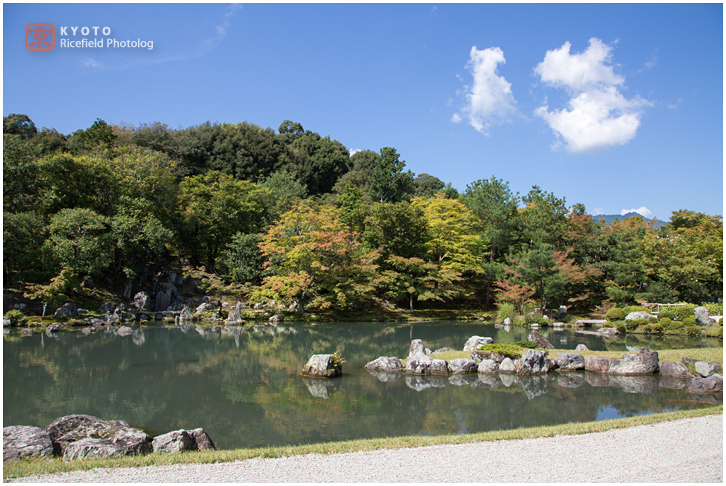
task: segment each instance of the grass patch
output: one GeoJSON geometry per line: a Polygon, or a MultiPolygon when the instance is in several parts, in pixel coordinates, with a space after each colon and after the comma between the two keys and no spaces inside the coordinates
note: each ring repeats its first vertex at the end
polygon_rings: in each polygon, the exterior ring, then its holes
{"type": "Polygon", "coordinates": [[[723,405],[700,409],[623,418],[596,422],[575,423],[522,429],[491,431],[464,435],[416,436],[359,440],[292,446],[217,451],[189,452],[177,454],[151,454],[113,459],[94,459],[66,462],[61,459],[36,459],[4,462],[3,467],[3,475],[4,479],[34,475],[89,470],[98,468],[137,467],[179,464],[203,464],[229,462],[254,458],[274,458],[315,453],[320,454],[341,453],[465,443],[574,435],[619,429],[641,425],[648,425],[668,421],[714,415],[723,413],[723,405]]]}

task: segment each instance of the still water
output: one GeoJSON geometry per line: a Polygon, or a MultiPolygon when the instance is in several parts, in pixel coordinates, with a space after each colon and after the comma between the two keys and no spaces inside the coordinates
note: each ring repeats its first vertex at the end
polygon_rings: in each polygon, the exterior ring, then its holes
{"type": "MultiPolygon", "coordinates": [[[[3,381],[3,425],[31,425],[43,427],[59,416],[78,413],[125,421],[153,435],[179,429],[204,428],[221,449],[407,435],[454,434],[604,419],[708,406],[701,397],[691,397],[679,380],[668,382],[658,376],[636,377],[609,377],[581,372],[557,373],[534,377],[488,376],[424,377],[368,373],[362,365],[380,356],[407,356],[410,339],[422,339],[425,346],[433,350],[444,347],[460,349],[471,335],[490,336],[497,342],[514,342],[525,339],[529,329],[513,328],[509,331],[484,324],[442,322],[414,324],[352,323],[234,328],[139,326],[127,337],[104,331],[88,335],[78,332],[21,337],[15,333],[4,336],[3,381]],[[304,379],[297,375],[311,354],[339,351],[346,360],[343,376],[329,380],[304,379]]],[[[540,330],[557,348],[572,349],[582,342],[593,350],[625,350],[629,346],[649,346],[654,349],[701,346],[701,341],[608,340],[567,331],[540,330]]]]}

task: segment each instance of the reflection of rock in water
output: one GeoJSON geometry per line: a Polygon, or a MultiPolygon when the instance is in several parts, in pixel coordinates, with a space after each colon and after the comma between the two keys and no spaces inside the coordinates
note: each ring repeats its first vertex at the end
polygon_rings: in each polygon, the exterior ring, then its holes
{"type": "Polygon", "coordinates": [[[546,375],[520,375],[518,378],[523,389],[529,400],[531,400],[546,393],[549,377],[546,375]]]}
{"type": "Polygon", "coordinates": [[[621,387],[626,393],[641,394],[646,394],[653,395],[658,393],[658,385],[659,377],[652,375],[626,376],[619,375],[612,375],[610,381],[612,386],[621,387]]]}
{"type": "Polygon", "coordinates": [[[682,378],[665,376],[661,376],[660,379],[659,386],[663,388],[672,389],[683,389],[687,387],[689,382],[690,378],[682,378]]]}
{"type": "Polygon", "coordinates": [[[607,387],[611,386],[610,381],[610,376],[605,374],[595,373],[591,373],[587,372],[589,373],[585,373],[585,378],[590,386],[595,387],[607,387]]]}
{"type": "Polygon", "coordinates": [[[331,380],[324,379],[320,379],[302,378],[302,379],[308,390],[313,397],[326,399],[330,399],[330,393],[334,388],[334,384],[329,381],[331,380]]]}
{"type": "Polygon", "coordinates": [[[455,386],[475,386],[478,382],[478,376],[475,374],[453,374],[455,375],[450,375],[448,379],[449,383],[455,386]]]}
{"type": "Polygon", "coordinates": [[[507,373],[502,373],[498,375],[498,376],[500,380],[505,387],[510,387],[515,383],[516,379],[516,375],[507,373]]]}
{"type": "Polygon", "coordinates": [[[234,339],[236,348],[239,348],[240,344],[240,336],[247,333],[245,329],[239,326],[226,326],[221,332],[230,336],[234,339]]]}
{"type": "Polygon", "coordinates": [[[471,386],[478,387],[497,388],[502,386],[502,381],[505,376],[514,380],[514,375],[501,375],[502,379],[500,381],[500,375],[488,374],[479,374],[477,377],[477,381],[471,386]]]}
{"type": "Polygon", "coordinates": [[[706,403],[714,405],[719,405],[723,404],[723,393],[713,394],[695,394],[691,393],[690,397],[695,401],[706,403]]]}
{"type": "Polygon", "coordinates": [[[558,373],[557,378],[557,385],[566,388],[576,388],[580,386],[585,383],[585,374],[581,372],[574,372],[562,372],[558,373]]]}
{"type": "Polygon", "coordinates": [[[403,377],[403,373],[367,369],[368,373],[376,377],[380,381],[386,383],[393,382],[397,381],[403,377]]]}
{"type": "Polygon", "coordinates": [[[419,392],[432,387],[440,388],[444,388],[448,377],[437,375],[413,375],[407,374],[405,378],[406,384],[409,388],[419,392]]]}
{"type": "Polygon", "coordinates": [[[145,342],[146,338],[144,333],[142,329],[138,329],[133,332],[132,336],[132,340],[135,345],[140,346],[145,342]]]}
{"type": "Polygon", "coordinates": [[[190,321],[182,320],[179,323],[178,327],[180,328],[182,332],[186,334],[190,332],[194,327],[190,321]]]}

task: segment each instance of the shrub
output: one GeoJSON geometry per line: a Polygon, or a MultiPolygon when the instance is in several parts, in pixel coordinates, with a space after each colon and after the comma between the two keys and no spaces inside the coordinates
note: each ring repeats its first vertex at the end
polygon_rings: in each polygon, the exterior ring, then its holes
{"type": "Polygon", "coordinates": [[[638,327],[647,325],[649,323],[648,319],[633,319],[624,321],[625,322],[625,326],[628,332],[632,332],[635,331],[638,327]]]}
{"type": "Polygon", "coordinates": [[[342,364],[346,362],[345,358],[342,357],[338,351],[336,351],[331,357],[333,364],[336,368],[342,366],[342,364]]]}
{"type": "Polygon", "coordinates": [[[4,316],[10,320],[12,326],[18,326],[23,324],[26,320],[25,315],[19,310],[11,310],[6,312],[4,316]]]}
{"type": "Polygon", "coordinates": [[[517,346],[521,348],[530,349],[535,349],[537,344],[533,342],[528,340],[524,340],[526,341],[520,341],[514,344],[517,346]]]}
{"type": "Polygon", "coordinates": [[[489,352],[496,353],[509,358],[513,360],[517,359],[521,359],[520,346],[513,344],[505,344],[497,343],[495,344],[490,344],[480,347],[480,350],[489,352]]]}
{"type": "Polygon", "coordinates": [[[534,313],[529,313],[524,316],[525,318],[525,324],[527,325],[536,324],[540,324],[540,322],[543,317],[541,313],[537,312],[532,312],[534,313]]]}
{"type": "Polygon", "coordinates": [[[620,334],[625,334],[627,331],[626,324],[625,326],[625,321],[618,321],[614,323],[616,328],[620,334]]]}
{"type": "Polygon", "coordinates": [[[685,331],[687,336],[693,338],[699,337],[701,335],[701,331],[699,327],[695,326],[686,326],[685,331]]]}
{"type": "Polygon", "coordinates": [[[649,323],[653,324],[659,322],[658,318],[654,316],[648,318],[649,323]]]}
{"type": "Polygon", "coordinates": [[[508,303],[502,303],[498,304],[497,315],[497,321],[504,321],[505,318],[509,317],[511,320],[515,314],[515,308],[514,304],[508,303]]]}
{"type": "Polygon", "coordinates": [[[661,310],[658,315],[661,319],[666,318],[672,320],[678,319],[676,315],[673,311],[669,310],[661,310]]]}
{"type": "Polygon", "coordinates": [[[664,330],[671,329],[673,323],[672,319],[668,318],[661,318],[659,322],[659,324],[664,330]]]}
{"type": "Polygon", "coordinates": [[[682,320],[684,326],[694,326],[695,324],[695,317],[693,316],[689,317],[687,317],[683,319],[682,320]]]}
{"type": "Polygon", "coordinates": [[[656,324],[652,324],[651,328],[653,333],[656,334],[660,335],[663,334],[664,330],[664,326],[660,323],[654,323],[656,324]]]}
{"type": "Polygon", "coordinates": [[[687,305],[676,307],[675,306],[674,311],[679,320],[683,321],[689,317],[694,317],[694,311],[696,306],[692,304],[685,304],[687,305]]]}
{"type": "Polygon", "coordinates": [[[643,333],[648,334],[654,333],[653,332],[653,325],[649,324],[645,324],[647,325],[643,325],[640,329],[643,333]]]}
{"type": "Polygon", "coordinates": [[[709,313],[709,315],[723,315],[723,303],[711,303],[709,304],[705,304],[704,307],[706,307],[709,313]]]}
{"type": "Polygon", "coordinates": [[[626,315],[625,310],[621,308],[613,308],[606,312],[606,319],[611,322],[620,321],[618,320],[623,320],[626,315]]]}
{"type": "MultiPolygon", "coordinates": [[[[681,321],[679,321],[675,320],[677,321],[672,321],[671,325],[671,329],[675,331],[678,331],[684,327],[684,323],[681,321]]],[[[695,318],[694,321],[695,323],[695,318]]]]}

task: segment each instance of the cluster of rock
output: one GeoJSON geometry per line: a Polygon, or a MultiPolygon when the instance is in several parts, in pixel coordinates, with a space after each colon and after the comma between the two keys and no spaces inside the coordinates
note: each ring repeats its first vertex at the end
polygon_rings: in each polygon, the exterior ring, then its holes
{"type": "MultiPolygon", "coordinates": [[[[696,362],[696,370],[701,377],[694,377],[684,363],[673,361],[659,361],[658,353],[645,348],[640,349],[638,353],[624,353],[621,359],[592,356],[587,358],[577,353],[558,353],[556,360],[548,359],[546,351],[539,349],[529,349],[522,358],[513,360],[495,352],[478,350],[482,345],[493,343],[492,339],[473,335],[464,346],[464,351],[471,351],[471,359],[456,359],[449,362],[428,356],[420,339],[411,341],[409,357],[405,365],[397,357],[380,357],[366,364],[365,368],[369,370],[396,373],[404,372],[413,375],[440,375],[444,376],[471,373],[490,375],[499,374],[534,375],[545,374],[555,370],[563,372],[580,370],[595,373],[622,376],[638,376],[658,373],[662,376],[689,380],[688,389],[695,393],[718,393],[723,391],[723,380],[722,375],[713,374],[721,367],[716,363],[696,362]]],[[[535,330],[527,337],[540,348],[553,349],[552,345],[535,330]]]]}
{"type": "Polygon", "coordinates": [[[152,438],[142,431],[132,427],[127,422],[112,420],[104,420],[88,415],[69,415],[57,419],[45,428],[26,426],[11,426],[3,428],[3,461],[16,460],[29,457],[39,457],[62,456],[64,460],[75,460],[89,458],[108,458],[149,453],[169,453],[196,450],[205,450],[216,449],[214,442],[202,428],[191,430],[177,430],[152,438]]]}
{"type": "Polygon", "coordinates": [[[333,354],[316,354],[311,356],[301,372],[301,376],[321,378],[330,378],[342,375],[342,364],[340,360],[336,360],[333,354]]]}

